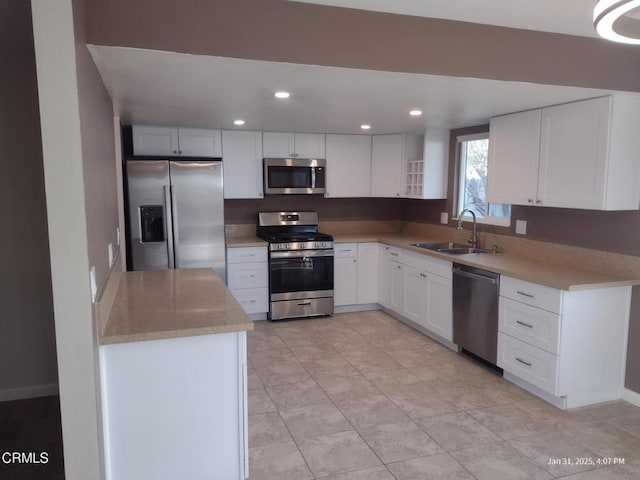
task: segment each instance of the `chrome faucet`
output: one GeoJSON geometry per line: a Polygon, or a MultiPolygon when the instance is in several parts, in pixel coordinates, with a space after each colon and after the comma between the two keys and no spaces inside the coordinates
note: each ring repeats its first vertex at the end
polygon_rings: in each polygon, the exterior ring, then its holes
{"type": "Polygon", "coordinates": [[[473,226],[472,237],[467,241],[471,244],[472,248],[477,248],[478,239],[477,236],[477,225],[476,214],[470,209],[464,209],[458,214],[458,219],[457,230],[463,230],[462,221],[463,221],[463,217],[465,213],[470,213],[472,217],[473,221],[473,226]]]}

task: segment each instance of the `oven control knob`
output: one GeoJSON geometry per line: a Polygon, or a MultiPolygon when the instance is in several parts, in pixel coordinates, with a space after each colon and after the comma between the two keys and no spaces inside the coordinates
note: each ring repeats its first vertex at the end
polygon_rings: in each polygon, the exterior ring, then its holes
{"type": "Polygon", "coordinates": [[[327,246],[327,243],[326,242],[322,242],[322,245],[320,245],[324,248],[328,247],[327,246]]]}
{"type": "Polygon", "coordinates": [[[287,243],[288,244],[285,244],[284,248],[288,250],[289,249],[291,248],[291,244],[287,243]]]}

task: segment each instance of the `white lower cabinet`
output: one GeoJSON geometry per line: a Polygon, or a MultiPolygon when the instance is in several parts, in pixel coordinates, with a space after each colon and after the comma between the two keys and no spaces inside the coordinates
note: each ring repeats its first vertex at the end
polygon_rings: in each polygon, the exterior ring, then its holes
{"type": "Polygon", "coordinates": [[[505,377],[562,408],[571,408],[620,398],[623,382],[625,341],[630,305],[631,287],[608,288],[576,291],[562,291],[505,276],[501,276],[499,308],[498,366],[504,369],[505,377]]]}
{"type": "Polygon", "coordinates": [[[269,310],[268,299],[268,275],[267,246],[262,247],[233,247],[227,248],[227,283],[230,290],[238,302],[248,314],[260,314],[265,313],[269,310]]]}
{"type": "Polygon", "coordinates": [[[395,261],[391,261],[390,276],[390,285],[389,308],[394,311],[399,313],[403,312],[404,299],[405,281],[404,271],[405,267],[403,264],[395,261]]]}
{"type": "Polygon", "coordinates": [[[105,479],[110,480],[132,480],[147,479],[168,480],[187,478],[195,480],[216,479],[244,480],[249,477],[248,466],[246,332],[236,332],[105,345],[99,346],[105,454],[105,479]]]}
{"type": "Polygon", "coordinates": [[[357,244],[353,243],[347,244],[336,244],[334,247],[334,306],[353,305],[357,303],[357,285],[358,281],[357,270],[357,244]]]}
{"type": "Polygon", "coordinates": [[[335,244],[334,249],[334,305],[338,306],[372,304],[378,302],[378,243],[346,243],[344,244],[335,244]]]}
{"type": "Polygon", "coordinates": [[[404,298],[401,310],[397,312],[424,328],[447,340],[452,342],[452,289],[451,262],[433,258],[405,250],[403,254],[404,272],[404,298]]]}

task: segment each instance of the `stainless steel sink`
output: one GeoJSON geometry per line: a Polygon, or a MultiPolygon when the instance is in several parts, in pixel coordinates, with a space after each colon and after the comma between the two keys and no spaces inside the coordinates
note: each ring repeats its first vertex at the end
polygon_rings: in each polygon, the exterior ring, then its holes
{"type": "Polygon", "coordinates": [[[412,245],[417,247],[426,249],[428,250],[437,251],[460,248],[467,248],[467,246],[463,244],[459,244],[452,242],[432,242],[430,243],[416,243],[412,245]]]}
{"type": "Polygon", "coordinates": [[[491,250],[470,247],[466,245],[452,242],[428,242],[424,243],[416,243],[411,245],[425,249],[438,252],[456,255],[467,254],[492,253],[491,250]]]}
{"type": "Polygon", "coordinates": [[[456,255],[461,254],[469,254],[488,253],[492,253],[492,251],[487,249],[467,247],[463,247],[461,248],[441,249],[437,252],[456,255]]]}

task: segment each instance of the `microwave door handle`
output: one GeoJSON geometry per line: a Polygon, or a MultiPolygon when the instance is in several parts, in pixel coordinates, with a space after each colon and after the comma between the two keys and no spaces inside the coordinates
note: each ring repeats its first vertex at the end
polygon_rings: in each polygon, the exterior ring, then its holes
{"type": "Polygon", "coordinates": [[[311,188],[314,189],[316,188],[316,169],[315,167],[311,167],[311,188]]]}

